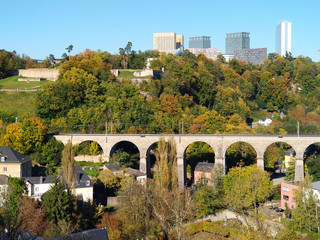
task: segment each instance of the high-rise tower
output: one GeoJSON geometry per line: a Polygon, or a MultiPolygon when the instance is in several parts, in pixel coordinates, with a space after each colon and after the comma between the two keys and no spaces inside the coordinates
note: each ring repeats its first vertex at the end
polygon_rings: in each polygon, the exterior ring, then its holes
{"type": "Polygon", "coordinates": [[[190,37],[189,40],[189,48],[200,48],[204,49],[207,48],[211,48],[211,41],[209,36],[201,36],[197,37],[190,37]]]}
{"type": "Polygon", "coordinates": [[[287,54],[285,53],[291,53],[291,22],[286,21],[282,21],[277,24],[276,33],[276,51],[279,55],[284,56],[287,54]]]}
{"type": "Polygon", "coordinates": [[[234,54],[234,50],[249,49],[250,49],[250,33],[246,32],[240,32],[236,33],[227,33],[226,36],[226,54],[230,54],[232,55],[234,54]]]}
{"type": "Polygon", "coordinates": [[[163,51],[167,50],[171,50],[180,48],[180,46],[184,46],[184,36],[182,35],[176,35],[176,33],[154,33],[153,36],[153,49],[156,50],[163,51]]]}

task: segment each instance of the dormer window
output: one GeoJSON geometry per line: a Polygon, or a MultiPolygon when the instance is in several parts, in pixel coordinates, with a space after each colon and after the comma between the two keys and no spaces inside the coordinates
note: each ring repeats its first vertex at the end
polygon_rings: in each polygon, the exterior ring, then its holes
{"type": "Polygon", "coordinates": [[[6,160],[6,156],[1,156],[1,162],[5,162],[6,160]]]}
{"type": "Polygon", "coordinates": [[[90,181],[88,179],[86,182],[86,186],[90,186],[90,181]]]}

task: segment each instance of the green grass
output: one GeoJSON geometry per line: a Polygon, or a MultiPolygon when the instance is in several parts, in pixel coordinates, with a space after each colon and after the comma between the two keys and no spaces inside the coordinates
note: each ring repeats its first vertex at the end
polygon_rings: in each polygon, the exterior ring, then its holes
{"type": "Polygon", "coordinates": [[[19,82],[18,80],[18,76],[12,76],[4,79],[0,79],[0,89],[14,89],[25,90],[38,89],[44,83],[48,81],[34,81],[36,82],[30,81],[29,83],[27,82],[19,82]]]}
{"type": "Polygon", "coordinates": [[[17,112],[18,115],[23,114],[29,114],[33,116],[36,112],[36,108],[35,105],[32,100],[36,93],[37,92],[0,92],[0,110],[2,111],[17,112]]]}
{"type": "Polygon", "coordinates": [[[119,71],[119,76],[117,77],[122,78],[135,78],[134,74],[132,73],[134,72],[128,71],[119,71]]]}

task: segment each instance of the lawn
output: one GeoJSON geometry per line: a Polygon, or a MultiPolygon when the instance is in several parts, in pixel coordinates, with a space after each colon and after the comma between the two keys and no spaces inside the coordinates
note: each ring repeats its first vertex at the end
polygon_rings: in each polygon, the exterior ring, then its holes
{"type": "Polygon", "coordinates": [[[19,82],[18,80],[18,76],[12,76],[4,79],[0,79],[0,89],[13,89],[26,90],[37,89],[44,83],[48,81],[32,81],[28,83],[29,82],[19,82]]]}
{"type": "Polygon", "coordinates": [[[119,76],[117,77],[122,78],[135,78],[135,75],[134,77],[133,72],[129,71],[119,71],[119,76]]]}
{"type": "Polygon", "coordinates": [[[18,112],[17,113],[18,115],[22,114],[35,115],[36,111],[36,108],[32,100],[36,93],[37,92],[0,92],[0,111],[18,112]]]}

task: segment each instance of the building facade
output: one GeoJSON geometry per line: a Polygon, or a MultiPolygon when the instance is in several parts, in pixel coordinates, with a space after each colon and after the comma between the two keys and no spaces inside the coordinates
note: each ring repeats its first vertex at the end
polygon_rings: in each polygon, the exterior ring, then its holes
{"type": "Polygon", "coordinates": [[[287,54],[285,53],[291,53],[291,22],[286,21],[282,21],[278,23],[276,29],[276,51],[279,55],[284,56],[287,54]]]}
{"type": "Polygon", "coordinates": [[[0,147],[0,174],[2,174],[13,177],[19,177],[17,178],[31,176],[32,164],[32,160],[28,157],[25,156],[14,150],[9,147],[0,147]]]}
{"type": "Polygon", "coordinates": [[[264,61],[267,57],[267,48],[257,48],[255,49],[248,49],[234,50],[234,58],[238,60],[241,60],[247,63],[251,63],[255,65],[262,65],[264,61]]]}
{"type": "Polygon", "coordinates": [[[281,185],[281,204],[280,208],[285,209],[286,204],[288,205],[289,209],[293,209],[297,206],[296,205],[294,197],[294,191],[299,189],[299,182],[282,182],[281,185]]]}
{"type": "Polygon", "coordinates": [[[250,33],[246,32],[240,32],[236,33],[227,33],[226,36],[226,51],[225,53],[229,55],[229,54],[232,55],[234,54],[234,50],[249,49],[250,49],[250,33]]]}
{"type": "Polygon", "coordinates": [[[197,184],[204,184],[209,186],[213,184],[213,177],[215,169],[214,166],[215,166],[214,163],[203,162],[199,162],[196,166],[194,172],[194,183],[197,184]]]}
{"type": "Polygon", "coordinates": [[[197,57],[200,54],[202,54],[206,56],[208,58],[210,58],[214,60],[217,60],[218,55],[221,54],[221,50],[216,48],[205,48],[207,49],[201,48],[188,48],[187,50],[192,53],[196,55],[197,57]]]}
{"type": "Polygon", "coordinates": [[[202,49],[211,48],[211,41],[209,36],[200,36],[198,37],[190,37],[189,40],[189,48],[198,48],[202,49]]]}
{"type": "Polygon", "coordinates": [[[153,49],[162,52],[160,51],[172,50],[180,48],[182,46],[184,46],[184,36],[182,35],[176,35],[176,33],[154,33],[153,36],[153,49]]]}

